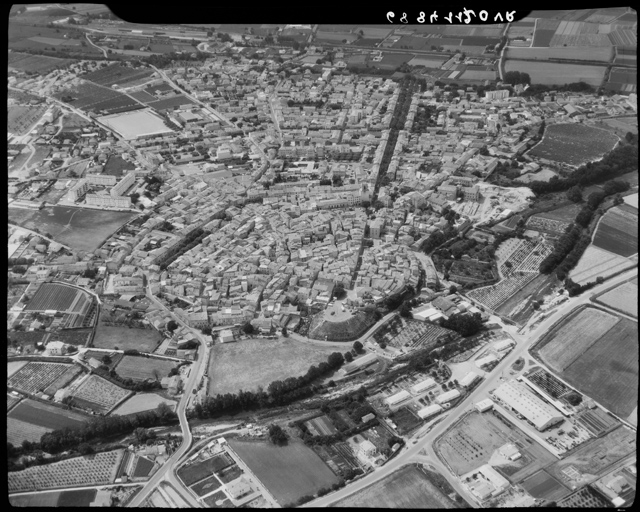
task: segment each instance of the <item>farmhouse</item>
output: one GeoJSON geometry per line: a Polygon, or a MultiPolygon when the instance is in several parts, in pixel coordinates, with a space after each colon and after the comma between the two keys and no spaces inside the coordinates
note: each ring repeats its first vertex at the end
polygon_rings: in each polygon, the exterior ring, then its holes
{"type": "Polygon", "coordinates": [[[64,354],[64,351],[65,345],[63,342],[59,341],[50,341],[52,342],[48,343],[46,347],[50,355],[55,356],[60,356],[64,354]]]}
{"type": "Polygon", "coordinates": [[[544,402],[525,386],[515,381],[510,381],[504,383],[494,391],[495,397],[526,418],[529,422],[533,424],[537,430],[541,431],[564,420],[563,416],[554,408],[550,405],[544,402]]]}
{"type": "Polygon", "coordinates": [[[237,500],[248,494],[253,490],[247,481],[242,477],[238,479],[227,484],[226,487],[228,493],[233,499],[237,500]]]}

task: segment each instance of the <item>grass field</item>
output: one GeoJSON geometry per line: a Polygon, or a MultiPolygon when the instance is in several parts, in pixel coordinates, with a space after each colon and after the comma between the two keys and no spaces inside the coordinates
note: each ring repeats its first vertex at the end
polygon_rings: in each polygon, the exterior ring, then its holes
{"type": "Polygon", "coordinates": [[[240,390],[255,391],[260,386],[267,387],[271,382],[305,374],[310,365],[326,362],[328,355],[336,350],[331,348],[318,348],[287,339],[275,340],[245,340],[240,342],[214,345],[209,364],[209,371],[210,379],[208,392],[210,396],[227,393],[234,393],[240,390]]]}
{"type": "Polygon", "coordinates": [[[581,205],[577,204],[572,204],[553,210],[539,213],[534,215],[537,217],[554,220],[570,223],[574,220],[576,216],[581,209],[581,205]]]}
{"type": "Polygon", "coordinates": [[[565,369],[562,375],[567,382],[600,403],[607,409],[622,418],[626,418],[632,414],[638,403],[638,323],[622,317],[617,324],[565,369]]]}
{"type": "Polygon", "coordinates": [[[571,491],[556,479],[544,471],[540,471],[523,481],[521,485],[533,498],[554,501],[560,499],[568,495],[571,491]]]}
{"type": "Polygon", "coordinates": [[[440,457],[446,461],[457,475],[463,475],[489,462],[494,456],[496,450],[508,443],[516,443],[523,457],[507,465],[503,462],[499,465],[495,463],[496,470],[500,472],[514,484],[534,473],[555,459],[550,453],[537,443],[532,443],[526,434],[512,425],[506,425],[499,413],[486,413],[472,412],[457,423],[443,436],[436,441],[435,448],[440,457]]]}
{"type": "Polygon", "coordinates": [[[637,283],[629,282],[621,284],[614,288],[598,296],[596,301],[609,307],[635,317],[638,318],[638,288],[637,283]]]}
{"type": "Polygon", "coordinates": [[[221,485],[220,481],[214,476],[205,479],[192,486],[191,488],[198,496],[202,496],[218,489],[221,485]]]}
{"type": "Polygon", "coordinates": [[[125,355],[116,368],[116,372],[123,378],[130,378],[136,380],[159,380],[168,375],[171,369],[177,366],[175,362],[168,360],[125,355]]]}
{"type": "Polygon", "coordinates": [[[599,223],[593,241],[593,245],[624,257],[630,256],[638,252],[638,237],[637,233],[638,219],[638,215],[619,207],[615,207],[607,211],[599,223]]]}
{"type": "Polygon", "coordinates": [[[599,158],[613,148],[619,140],[617,136],[608,131],[580,124],[573,124],[559,123],[547,127],[541,142],[528,152],[529,156],[561,162],[576,166],[595,159],[599,158]]]}
{"type": "Polygon", "coordinates": [[[532,83],[547,85],[565,85],[563,84],[582,81],[590,85],[597,87],[601,85],[605,74],[606,66],[569,64],[561,63],[539,61],[507,60],[505,64],[505,71],[519,71],[527,73],[530,75],[532,83]]]}
{"type": "Polygon", "coordinates": [[[11,443],[15,446],[20,446],[24,440],[32,442],[39,442],[43,434],[47,432],[51,432],[54,429],[52,429],[28,423],[8,416],[7,421],[7,442],[11,443]]]}
{"type": "Polygon", "coordinates": [[[233,460],[228,454],[220,454],[201,462],[197,462],[181,468],[177,471],[178,475],[187,486],[191,485],[210,476],[214,473],[219,471],[235,463],[233,460]]]}
{"type": "Polygon", "coordinates": [[[53,491],[49,492],[17,495],[9,495],[9,502],[14,507],[56,507],[58,502],[59,497],[62,493],[59,491],[53,491]]]}
{"type": "Polygon", "coordinates": [[[425,473],[413,465],[406,465],[380,481],[336,503],[333,507],[419,509],[459,508],[460,507],[428,479],[425,473]]]}
{"type": "Polygon", "coordinates": [[[567,317],[566,322],[555,331],[550,334],[548,340],[543,340],[544,345],[539,349],[539,353],[544,362],[558,372],[562,372],[614,326],[620,321],[614,315],[592,307],[587,307],[576,314],[567,317]]]}
{"type": "Polygon", "coordinates": [[[60,494],[56,507],[89,507],[90,505],[95,499],[97,493],[97,489],[86,489],[82,490],[64,491],[60,494]]]}
{"type": "Polygon", "coordinates": [[[162,335],[154,329],[144,329],[123,327],[111,326],[107,326],[99,323],[97,327],[96,334],[93,341],[93,346],[97,348],[112,349],[116,347],[121,350],[134,349],[143,352],[153,352],[162,339],[162,335]]]}
{"type": "Polygon", "coordinates": [[[336,483],[340,480],[319,457],[309,448],[300,442],[290,440],[286,446],[278,446],[265,442],[249,442],[230,440],[229,445],[282,506],[295,502],[302,496],[315,494],[319,489],[331,487],[332,484],[336,483]]]}
{"type": "Polygon", "coordinates": [[[545,61],[551,59],[583,60],[609,62],[613,55],[613,46],[606,47],[564,47],[542,48],[536,47],[528,48],[524,47],[518,48],[509,47],[506,53],[507,59],[533,59],[545,61]]]}
{"type": "MultiPolygon", "coordinates": [[[[141,136],[156,134],[172,133],[174,131],[167,127],[161,118],[148,110],[138,110],[121,114],[105,116],[97,119],[120,134],[126,139],[134,139],[141,136]]],[[[154,102],[156,109],[159,102],[154,102]]]]}
{"type": "Polygon", "coordinates": [[[160,403],[165,403],[173,410],[175,410],[176,403],[175,401],[167,400],[154,393],[137,393],[117,407],[112,413],[114,415],[123,415],[132,414],[143,411],[156,409],[160,403]]]}
{"type": "Polygon", "coordinates": [[[9,221],[28,229],[36,228],[43,233],[49,233],[57,241],[78,251],[82,250],[90,252],[98,248],[114,231],[137,215],[136,213],[106,211],[55,206],[37,210],[29,210],[13,208],[9,208],[9,221]]]}

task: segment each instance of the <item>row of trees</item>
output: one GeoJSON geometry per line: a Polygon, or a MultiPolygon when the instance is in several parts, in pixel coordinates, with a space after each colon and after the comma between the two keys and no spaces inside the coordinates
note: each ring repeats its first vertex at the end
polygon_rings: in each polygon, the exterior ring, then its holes
{"type": "Polygon", "coordinates": [[[164,403],[160,403],[156,409],[126,416],[100,416],[92,418],[79,427],[68,427],[43,434],[39,443],[23,444],[23,453],[37,450],[41,450],[48,453],[55,454],[66,450],[77,449],[84,443],[94,444],[117,435],[122,435],[132,433],[138,428],[145,428],[173,424],[178,421],[177,415],[164,403]]]}

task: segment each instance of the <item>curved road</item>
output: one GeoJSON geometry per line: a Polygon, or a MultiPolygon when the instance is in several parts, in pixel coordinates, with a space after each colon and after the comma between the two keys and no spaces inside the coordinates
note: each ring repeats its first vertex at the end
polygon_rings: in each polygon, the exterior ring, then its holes
{"type": "MultiPolygon", "coordinates": [[[[307,503],[303,507],[326,507],[352,494],[361,490],[391,474],[405,464],[416,461],[423,462],[427,461],[438,469],[457,490],[461,489],[459,482],[447,471],[442,468],[442,464],[435,455],[432,444],[438,437],[450,429],[452,425],[478,401],[487,397],[487,393],[499,385],[503,370],[510,367],[518,358],[528,356],[528,349],[558,321],[569,313],[573,309],[583,304],[589,304],[591,297],[609,288],[613,285],[618,284],[637,274],[637,267],[615,277],[597,286],[580,296],[571,298],[547,318],[538,324],[532,331],[525,335],[513,334],[516,341],[516,346],[476,388],[453,410],[425,436],[419,439],[419,432],[410,438],[401,453],[381,468],[373,472],[354,483],[336,492],[307,503]],[[419,454],[424,450],[426,455],[419,454]]],[[[461,492],[463,498],[469,495],[465,492],[461,492]]]]}
{"type": "MultiPolygon", "coordinates": [[[[176,410],[179,419],[183,437],[183,442],[179,449],[171,456],[163,466],[144,486],[143,490],[126,506],[137,507],[141,505],[165,478],[178,490],[183,487],[173,474],[174,467],[189,449],[193,439],[186,416],[187,406],[200,379],[198,377],[203,367],[203,361],[206,365],[208,353],[207,345],[195,329],[191,329],[181,320],[173,315],[150,291],[150,285],[147,276],[147,297],[158,306],[168,312],[178,323],[192,332],[201,343],[198,359],[191,366],[191,371],[188,381],[184,384],[183,395],[176,410]]],[[[180,493],[194,507],[201,506],[186,491],[180,493]]]]}

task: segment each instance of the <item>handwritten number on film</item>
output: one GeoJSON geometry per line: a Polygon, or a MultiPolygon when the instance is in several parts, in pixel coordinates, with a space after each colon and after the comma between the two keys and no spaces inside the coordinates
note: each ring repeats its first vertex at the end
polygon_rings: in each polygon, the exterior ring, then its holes
{"type": "MultiPolygon", "coordinates": [[[[469,9],[463,8],[463,11],[456,14],[449,12],[448,15],[443,18],[452,24],[455,17],[458,21],[458,22],[468,24],[472,21],[472,17],[476,18],[485,23],[489,18],[489,13],[485,10],[480,10],[476,16],[475,11],[469,9]]],[[[496,13],[492,22],[513,22],[515,11],[506,11],[504,18],[501,12],[496,13]]],[[[427,16],[422,10],[416,20],[416,21],[421,24],[426,22],[427,16]]],[[[386,15],[387,19],[390,23],[394,23],[395,13],[392,11],[388,11],[386,15]]],[[[438,18],[437,11],[434,11],[429,17],[429,23],[437,22],[438,18]]],[[[401,23],[408,23],[407,15],[404,11],[400,20],[401,23]]]]}

